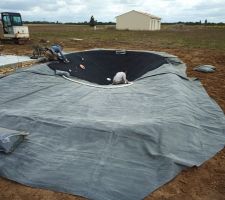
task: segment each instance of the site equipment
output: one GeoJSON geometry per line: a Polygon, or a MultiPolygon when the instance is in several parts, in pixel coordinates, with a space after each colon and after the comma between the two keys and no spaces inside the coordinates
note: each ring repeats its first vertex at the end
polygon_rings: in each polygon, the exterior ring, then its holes
{"type": "Polygon", "coordinates": [[[17,43],[21,44],[25,41],[29,40],[29,32],[28,27],[23,25],[22,19],[20,13],[2,12],[1,15],[3,31],[3,35],[4,39],[12,39],[17,43]]]}

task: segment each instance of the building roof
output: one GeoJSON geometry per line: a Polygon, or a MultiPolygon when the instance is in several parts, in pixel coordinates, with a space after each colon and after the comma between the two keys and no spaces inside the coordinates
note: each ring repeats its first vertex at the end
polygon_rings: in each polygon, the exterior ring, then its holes
{"type": "Polygon", "coordinates": [[[160,21],[161,18],[148,13],[143,12],[134,10],[131,10],[131,11],[124,13],[120,15],[116,16],[116,18],[131,12],[136,12],[143,15],[147,16],[154,19],[159,19],[160,21]]]}

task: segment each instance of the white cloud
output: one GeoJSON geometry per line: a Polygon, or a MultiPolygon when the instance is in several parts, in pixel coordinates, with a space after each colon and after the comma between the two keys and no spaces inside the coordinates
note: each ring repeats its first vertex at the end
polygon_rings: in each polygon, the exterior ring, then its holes
{"type": "Polygon", "coordinates": [[[95,0],[40,0],[38,1],[34,0],[0,0],[0,12],[5,11],[21,12],[24,20],[43,20],[67,22],[76,22],[89,21],[91,15],[94,15],[95,19],[99,21],[115,21],[115,16],[131,10],[137,10],[147,12],[162,17],[163,22],[190,21],[197,21],[206,19],[206,18],[214,22],[225,22],[225,0],[190,0],[186,1],[182,0],[157,0],[159,1],[151,0],[95,0]]]}

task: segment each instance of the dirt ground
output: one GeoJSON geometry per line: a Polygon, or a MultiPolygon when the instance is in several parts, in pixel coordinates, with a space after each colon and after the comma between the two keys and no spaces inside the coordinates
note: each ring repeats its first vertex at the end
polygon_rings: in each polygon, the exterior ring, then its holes
{"type": "MultiPolygon", "coordinates": [[[[212,158],[199,167],[194,167],[184,170],[176,177],[168,183],[158,189],[145,198],[147,200],[181,200],[179,199],[188,200],[225,200],[225,148],[212,158]]],[[[168,48],[152,47],[147,44],[142,43],[138,45],[123,44],[122,47],[128,49],[139,49],[163,51],[176,55],[187,64],[187,73],[189,77],[198,77],[211,98],[212,97],[220,106],[225,113],[225,52],[223,51],[193,48],[192,49],[184,48],[168,48]],[[216,66],[217,68],[215,73],[207,74],[194,71],[192,69],[196,66],[202,64],[210,64],[216,66]]],[[[31,199],[34,200],[83,200],[84,198],[66,194],[40,189],[36,189],[29,187],[7,180],[0,178],[0,200],[27,200],[31,199]]],[[[122,48],[120,44],[99,44],[94,44],[76,45],[76,48],[72,48],[67,44],[64,49],[69,51],[81,49],[87,49],[95,47],[116,48],[122,48]]],[[[26,54],[31,52],[26,46],[16,48],[13,46],[8,45],[4,52],[11,53],[15,53],[19,51],[20,54],[26,54]]]]}

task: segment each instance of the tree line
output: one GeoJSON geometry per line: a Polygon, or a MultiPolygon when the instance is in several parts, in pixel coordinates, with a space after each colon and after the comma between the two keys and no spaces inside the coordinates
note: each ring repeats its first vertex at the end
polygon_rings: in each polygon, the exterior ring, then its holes
{"type": "MultiPolygon", "coordinates": [[[[64,22],[66,23],[61,22],[57,22],[43,21],[23,21],[24,24],[58,24],[73,25],[90,25],[89,22],[86,21],[82,22],[64,22]]],[[[114,25],[117,23],[113,22],[96,22],[96,25],[114,25]]]]}
{"type": "Polygon", "coordinates": [[[213,22],[208,22],[207,19],[203,22],[202,21],[194,22],[184,22],[178,21],[180,22],[166,23],[162,23],[163,26],[163,24],[166,25],[174,25],[179,24],[183,25],[181,24],[186,25],[200,25],[215,26],[224,26],[225,24],[224,22],[215,23],[213,22]]]}
{"type": "MultiPolygon", "coordinates": [[[[86,21],[82,22],[64,22],[66,23],[58,22],[41,21],[23,21],[24,24],[57,24],[74,25],[90,25],[90,23],[86,21]]],[[[200,25],[217,26],[224,26],[225,24],[225,23],[221,22],[217,23],[209,22],[207,24],[198,22],[177,22],[169,23],[163,22],[162,25],[173,25],[177,24],[192,25],[200,25]]],[[[116,23],[114,22],[96,22],[95,26],[96,25],[116,25],[116,23]]]]}
{"type": "Polygon", "coordinates": [[[44,21],[23,21],[24,24],[59,24],[74,25],[89,25],[93,27],[93,26],[100,25],[114,25],[117,23],[113,22],[99,22],[96,20],[95,20],[94,16],[91,16],[89,23],[88,21],[80,22],[65,22],[65,23],[57,21],[56,22],[44,21]]]}

